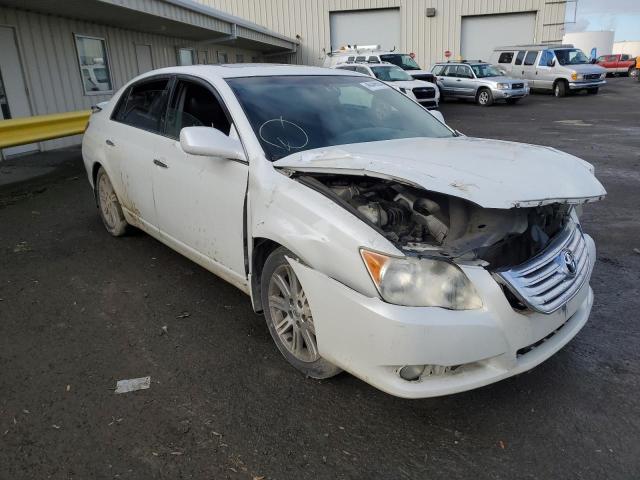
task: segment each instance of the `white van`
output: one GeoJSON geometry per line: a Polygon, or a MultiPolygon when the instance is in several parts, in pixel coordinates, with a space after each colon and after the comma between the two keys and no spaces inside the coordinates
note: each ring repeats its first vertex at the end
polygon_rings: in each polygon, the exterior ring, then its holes
{"type": "Polygon", "coordinates": [[[415,79],[432,83],[435,83],[435,77],[430,71],[421,69],[411,54],[401,53],[394,51],[382,50],[380,45],[350,46],[352,45],[346,45],[326,56],[324,63],[324,67],[334,67],[341,64],[348,63],[391,63],[403,69],[415,79]]]}
{"type": "Polygon", "coordinates": [[[556,97],[562,97],[572,91],[585,90],[591,94],[597,94],[600,86],[605,85],[606,70],[600,66],[592,64],[587,56],[580,50],[569,44],[557,45],[541,44],[537,45],[524,45],[495,48],[490,58],[490,62],[511,77],[527,80],[532,89],[552,90],[556,97]]]}

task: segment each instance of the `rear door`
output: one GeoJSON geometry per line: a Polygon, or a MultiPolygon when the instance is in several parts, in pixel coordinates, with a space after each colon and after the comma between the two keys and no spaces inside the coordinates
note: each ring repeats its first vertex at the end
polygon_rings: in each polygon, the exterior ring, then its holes
{"type": "Polygon", "coordinates": [[[142,80],[129,88],[122,96],[111,118],[110,127],[105,139],[108,161],[111,171],[107,172],[115,186],[119,186],[120,191],[116,189],[123,207],[151,231],[158,231],[158,221],[154,199],[153,182],[152,176],[157,155],[157,145],[162,138],[161,134],[172,80],[171,76],[165,76],[142,80]]]}
{"type": "Polygon", "coordinates": [[[524,49],[519,51],[517,51],[515,57],[511,73],[512,77],[524,79],[524,73],[525,73],[523,65],[524,59],[527,53],[524,49]]]}
{"type": "Polygon", "coordinates": [[[522,64],[522,77],[530,82],[535,86],[538,72],[537,67],[537,58],[541,52],[537,51],[527,51],[522,64]]]}

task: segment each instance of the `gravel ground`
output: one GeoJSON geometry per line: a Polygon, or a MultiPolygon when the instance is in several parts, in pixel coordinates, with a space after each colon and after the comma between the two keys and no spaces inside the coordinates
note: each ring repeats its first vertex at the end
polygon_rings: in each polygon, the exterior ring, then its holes
{"type": "Polygon", "coordinates": [[[640,479],[640,381],[638,313],[640,309],[640,83],[616,77],[596,96],[581,95],[560,99],[535,94],[516,105],[485,108],[453,100],[441,106],[448,123],[466,134],[549,145],[590,160],[609,193],[607,200],[584,209],[584,226],[596,239],[600,254],[592,282],[596,298],[590,322],[567,347],[533,371],[478,390],[441,398],[413,401],[391,397],[346,374],[327,381],[308,380],[286,364],[274,346],[262,317],[253,314],[248,297],[141,232],[117,240],[107,235],[99,221],[77,148],[0,163],[1,176],[30,166],[47,176],[0,187],[0,479],[78,478],[317,479],[323,478],[640,479]],[[114,396],[117,379],[151,376],[151,389],[114,396]],[[41,165],[55,165],[53,173],[41,165]]]}

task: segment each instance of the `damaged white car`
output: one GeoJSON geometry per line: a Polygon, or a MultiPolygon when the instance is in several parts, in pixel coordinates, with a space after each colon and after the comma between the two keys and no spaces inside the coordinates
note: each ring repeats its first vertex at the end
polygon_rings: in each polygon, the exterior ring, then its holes
{"type": "Polygon", "coordinates": [[[594,298],[589,282],[596,256],[593,239],[583,232],[579,221],[580,205],[604,198],[606,193],[587,162],[551,148],[461,136],[397,90],[381,82],[345,71],[293,66],[231,65],[165,68],[139,76],[121,89],[109,102],[96,108],[83,139],[83,157],[105,227],[112,235],[123,235],[129,224],[138,227],[249,294],[256,312],[264,312],[272,337],[285,358],[309,377],[326,378],[345,370],[387,393],[410,398],[437,396],[479,387],[531,369],[561,349],[586,323],[594,298]]]}

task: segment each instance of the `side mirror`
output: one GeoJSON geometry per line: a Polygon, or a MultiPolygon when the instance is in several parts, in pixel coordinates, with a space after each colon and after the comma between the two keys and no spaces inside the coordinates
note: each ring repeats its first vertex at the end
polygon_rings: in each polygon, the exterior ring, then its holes
{"type": "Polygon", "coordinates": [[[550,67],[554,67],[555,65],[555,59],[553,58],[549,60],[548,59],[547,66],[550,67]]]}
{"type": "Polygon", "coordinates": [[[428,110],[431,115],[433,116],[442,123],[445,124],[445,121],[443,115],[440,111],[436,110],[428,110]]]}
{"type": "Polygon", "coordinates": [[[183,128],[180,133],[180,144],[182,149],[187,153],[194,155],[220,157],[236,160],[247,161],[240,141],[229,137],[219,130],[211,127],[195,126],[183,128]]]}

